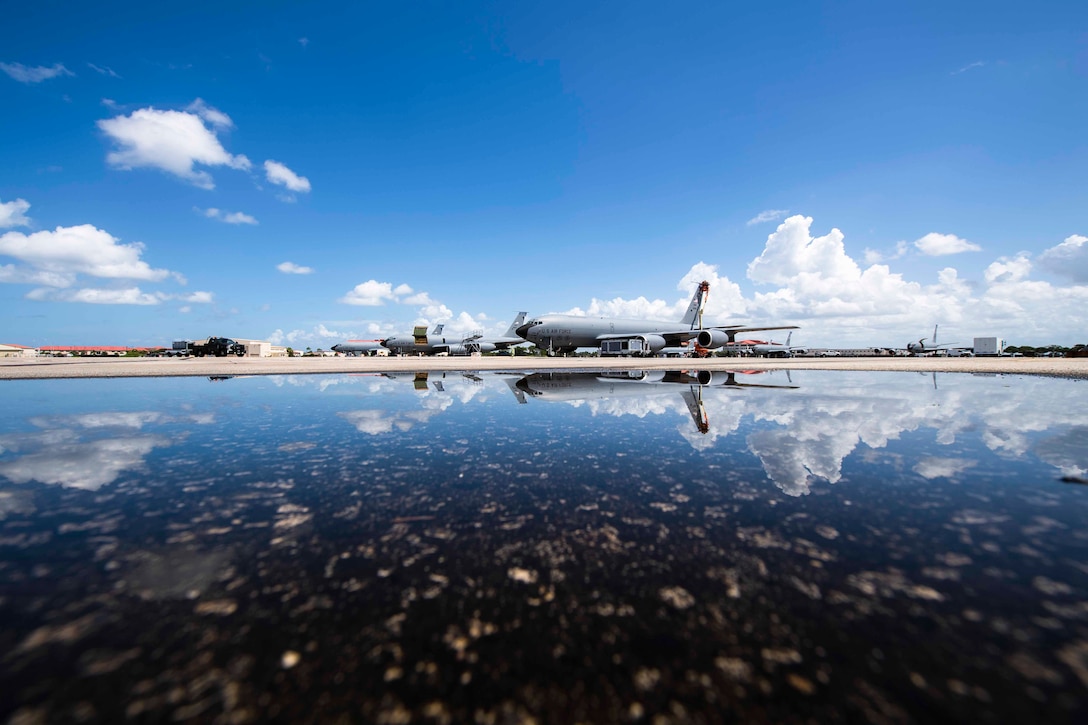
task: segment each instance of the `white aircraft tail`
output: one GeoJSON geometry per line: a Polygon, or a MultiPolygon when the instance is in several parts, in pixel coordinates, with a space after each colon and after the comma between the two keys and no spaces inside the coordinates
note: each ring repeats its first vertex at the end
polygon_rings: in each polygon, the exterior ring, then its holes
{"type": "Polygon", "coordinates": [[[684,316],[679,324],[688,325],[690,329],[696,329],[696,326],[701,327],[701,315],[706,296],[709,290],[709,282],[703,281],[698,286],[695,292],[684,316]]]}

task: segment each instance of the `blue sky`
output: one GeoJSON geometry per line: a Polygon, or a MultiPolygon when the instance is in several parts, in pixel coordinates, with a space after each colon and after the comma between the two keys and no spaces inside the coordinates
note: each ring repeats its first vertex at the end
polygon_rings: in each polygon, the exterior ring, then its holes
{"type": "Polygon", "coordinates": [[[43,1],[7,7],[0,61],[0,341],[9,343],[149,345],[216,334],[316,347],[407,331],[414,322],[443,322],[458,330],[502,332],[517,310],[679,318],[696,281],[712,281],[708,323],[799,324],[795,345],[903,345],[940,327],[945,341],[997,334],[1015,344],[1087,343],[1088,291],[1088,7],[1080,3],[501,3],[125,3],[74,4],[43,1]]]}

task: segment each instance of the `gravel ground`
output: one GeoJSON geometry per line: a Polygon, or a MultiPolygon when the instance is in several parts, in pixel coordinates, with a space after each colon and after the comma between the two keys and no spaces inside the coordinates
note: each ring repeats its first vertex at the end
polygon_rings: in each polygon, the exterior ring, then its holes
{"type": "Polygon", "coordinates": [[[938,358],[814,358],[768,359],[716,358],[698,360],[670,358],[557,358],[500,356],[496,357],[406,357],[268,358],[0,358],[0,379],[24,379],[116,377],[227,376],[285,374],[325,374],[457,370],[657,369],[736,370],[785,369],[857,370],[1049,375],[1088,379],[1088,358],[938,358]]]}

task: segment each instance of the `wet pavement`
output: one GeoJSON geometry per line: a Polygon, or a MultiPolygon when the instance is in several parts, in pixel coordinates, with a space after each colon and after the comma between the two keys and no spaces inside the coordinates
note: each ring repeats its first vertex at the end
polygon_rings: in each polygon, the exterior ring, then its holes
{"type": "Polygon", "coordinates": [[[1088,490],[1088,382],[1033,377],[801,371],[790,373],[615,371],[129,380],[16,381],[0,385],[6,412],[0,431],[0,718],[17,722],[155,720],[233,722],[264,720],[372,722],[1083,722],[1088,711],[1088,490]]]}

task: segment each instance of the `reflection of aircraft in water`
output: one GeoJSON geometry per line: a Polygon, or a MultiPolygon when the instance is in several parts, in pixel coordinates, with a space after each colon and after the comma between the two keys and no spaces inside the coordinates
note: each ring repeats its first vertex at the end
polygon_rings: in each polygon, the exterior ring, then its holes
{"type": "Polygon", "coordinates": [[[642,398],[653,395],[680,393],[698,429],[704,434],[711,428],[703,402],[703,390],[710,388],[796,388],[797,386],[767,385],[738,381],[736,376],[744,371],[692,371],[633,370],[628,371],[564,372],[538,372],[517,379],[507,378],[506,382],[520,403],[525,404],[529,398],[561,402],[623,398],[642,398]]]}
{"type": "Polygon", "coordinates": [[[432,388],[437,392],[445,392],[445,380],[450,379],[455,379],[459,381],[468,381],[472,383],[481,383],[482,379],[476,374],[472,372],[448,372],[442,371],[434,372],[422,371],[420,372],[387,372],[381,373],[382,377],[398,381],[411,381],[415,390],[420,391],[426,391],[432,388]]]}

